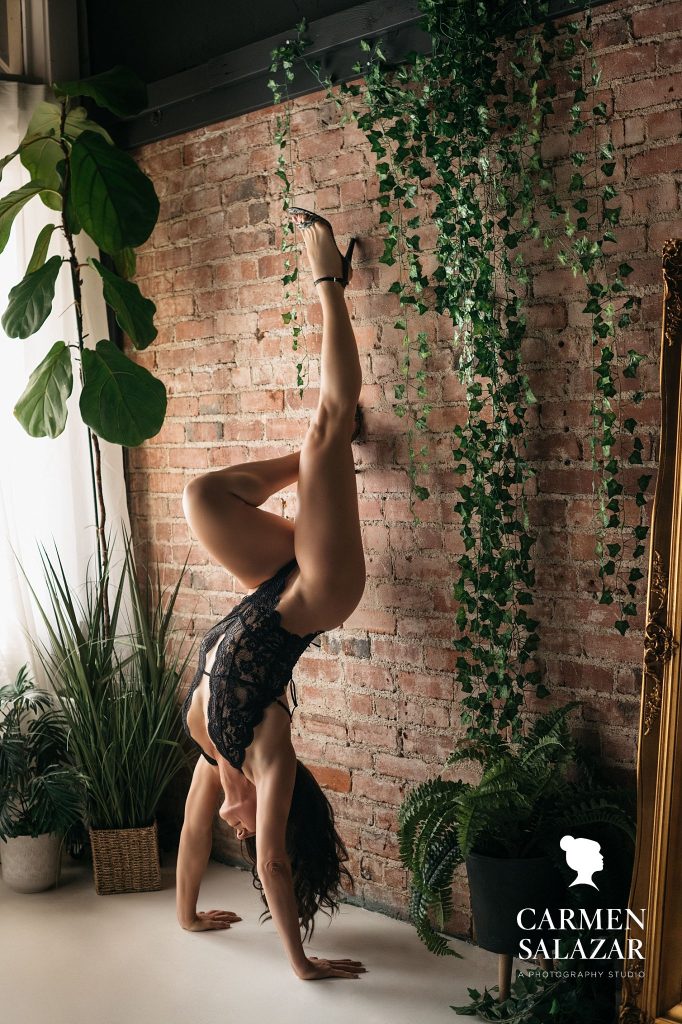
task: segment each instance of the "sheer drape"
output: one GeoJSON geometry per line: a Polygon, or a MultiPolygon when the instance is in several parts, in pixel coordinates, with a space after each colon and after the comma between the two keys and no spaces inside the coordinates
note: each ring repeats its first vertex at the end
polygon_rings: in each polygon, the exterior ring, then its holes
{"type": "MultiPolygon", "coordinates": [[[[55,562],[55,545],[74,591],[83,601],[85,578],[96,578],[96,536],[87,433],[78,410],[80,390],[78,363],[74,360],[74,387],[68,403],[69,413],[65,430],[57,439],[29,437],[12,413],[31,373],[57,339],[75,344],[77,338],[72,296],[67,273],[63,268],[59,275],[52,312],[40,331],[27,340],[9,338],[0,330],[0,685],[13,680],[20,666],[26,662],[34,680],[49,687],[26,632],[40,640],[48,636],[17,559],[21,563],[44,608],[49,608],[39,547],[40,543],[55,562]]],[[[0,256],[0,313],[6,310],[8,291],[23,278],[39,228],[60,216],[34,197],[18,216],[8,246],[0,256]]],[[[115,580],[122,553],[122,529],[129,529],[121,448],[100,440],[108,531],[116,538],[111,551],[112,576],[115,580]]],[[[49,96],[44,86],[0,81],[0,156],[12,151],[23,136],[35,105],[49,96]]],[[[107,336],[106,311],[96,273],[85,269],[83,301],[88,347],[107,336]]],[[[5,168],[0,185],[0,197],[30,180],[18,157],[5,168]]],[[[63,232],[54,231],[48,255],[67,254],[63,232]]],[[[98,253],[95,246],[81,235],[77,239],[79,261],[98,253]]]]}

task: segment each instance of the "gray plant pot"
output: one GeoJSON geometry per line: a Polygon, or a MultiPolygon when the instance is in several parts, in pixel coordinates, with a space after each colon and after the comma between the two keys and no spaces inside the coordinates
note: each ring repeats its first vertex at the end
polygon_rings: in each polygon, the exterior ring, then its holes
{"type": "Polygon", "coordinates": [[[60,848],[63,837],[54,833],[45,833],[37,837],[21,836],[0,842],[0,853],[2,864],[2,877],[5,884],[16,892],[31,893],[43,891],[57,884],[60,865],[60,848]]]}

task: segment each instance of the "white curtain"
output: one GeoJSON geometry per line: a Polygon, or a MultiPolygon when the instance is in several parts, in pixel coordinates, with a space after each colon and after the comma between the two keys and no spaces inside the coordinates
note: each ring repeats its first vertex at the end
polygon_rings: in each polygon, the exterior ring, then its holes
{"type": "MultiPolygon", "coordinates": [[[[50,687],[28,636],[47,641],[47,631],[20,566],[47,612],[50,608],[39,549],[41,544],[54,564],[58,552],[73,591],[84,603],[86,580],[97,576],[95,513],[91,482],[87,430],[80,417],[78,405],[80,391],[79,364],[73,360],[74,384],[65,431],[55,439],[29,437],[12,413],[32,371],[57,339],[76,344],[77,334],[69,276],[63,267],[58,278],[52,312],[40,330],[27,340],[9,338],[0,330],[0,685],[13,681],[19,668],[28,662],[30,676],[40,685],[50,687]]],[[[15,222],[8,245],[0,257],[0,314],[6,310],[8,291],[23,278],[38,232],[45,223],[58,221],[59,215],[35,197],[25,206],[15,222]]],[[[126,500],[121,447],[100,440],[104,497],[107,513],[106,531],[112,535],[112,581],[118,578],[117,566],[121,566],[123,529],[130,530],[126,500]]],[[[44,86],[0,81],[0,157],[12,151],[24,135],[35,104],[50,97],[44,86]]],[[[83,302],[88,347],[107,336],[106,309],[96,274],[85,268],[83,302]]],[[[17,157],[4,170],[0,187],[0,198],[29,180],[28,173],[17,157]]],[[[95,245],[81,234],[77,239],[79,262],[98,254],[95,245]]],[[[68,255],[63,233],[59,229],[53,233],[48,255],[68,255]]]]}

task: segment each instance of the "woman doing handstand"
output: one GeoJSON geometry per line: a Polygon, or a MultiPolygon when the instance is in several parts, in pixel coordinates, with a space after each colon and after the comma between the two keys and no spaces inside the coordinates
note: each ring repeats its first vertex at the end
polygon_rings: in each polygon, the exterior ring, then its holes
{"type": "Polygon", "coordinates": [[[310,772],[297,760],[291,739],[291,716],[285,692],[295,663],[317,634],[340,626],[358,605],[366,583],[352,446],[362,371],[343,291],[351,276],[352,240],[345,257],[338,251],[329,222],[297,207],[290,211],[302,231],[323,314],[319,400],[300,452],[214,471],[191,480],[183,494],[184,515],[200,544],[247,588],[255,588],[201,640],[199,665],[182,708],[185,729],[201,750],[187,799],[177,861],[177,913],[181,926],[192,931],[227,927],[239,918],[227,911],[196,912],[198,889],[210,854],[212,823],[219,792],[225,795],[219,814],[244,842],[253,865],[254,880],[272,917],[295,974],[304,979],[357,977],[365,968],[354,960],[323,960],[305,955],[301,938],[312,933],[316,911],[335,912],[342,875],[348,878],[346,849],[336,831],[331,806],[310,772]],[[297,480],[297,513],[294,522],[259,508],[269,496],[297,480]]]}

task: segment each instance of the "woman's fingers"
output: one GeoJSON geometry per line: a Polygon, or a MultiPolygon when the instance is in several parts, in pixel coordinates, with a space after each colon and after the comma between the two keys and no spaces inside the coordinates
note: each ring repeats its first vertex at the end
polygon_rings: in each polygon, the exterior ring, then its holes
{"type": "MultiPolygon", "coordinates": [[[[322,962],[327,964],[332,967],[341,969],[366,972],[366,968],[363,966],[362,962],[349,959],[327,959],[322,962]]],[[[310,957],[311,960],[318,960],[318,958],[310,957]]]]}
{"type": "Polygon", "coordinates": [[[309,957],[310,961],[315,963],[316,968],[320,971],[319,977],[333,977],[358,979],[361,973],[365,973],[366,969],[361,962],[349,959],[323,959],[315,957],[309,957]]]}

